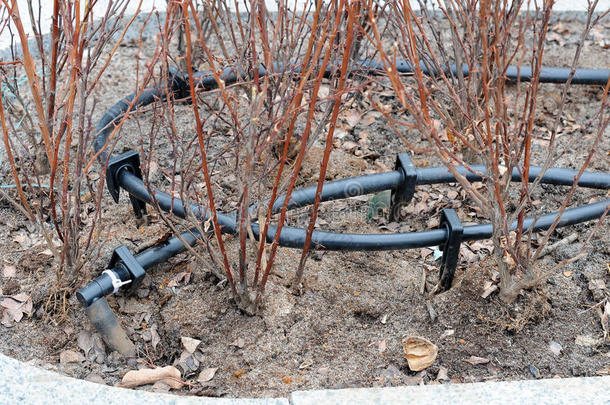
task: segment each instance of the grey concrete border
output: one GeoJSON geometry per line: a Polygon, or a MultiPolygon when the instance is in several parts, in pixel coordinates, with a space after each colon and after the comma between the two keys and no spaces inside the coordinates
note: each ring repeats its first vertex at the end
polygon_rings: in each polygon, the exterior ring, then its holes
{"type": "Polygon", "coordinates": [[[291,396],[291,404],[296,405],[347,404],[369,405],[376,404],[452,404],[564,404],[568,405],[583,404],[610,404],[610,376],[603,377],[563,378],[540,380],[434,385],[382,388],[305,391],[294,392],[291,396]]]}
{"type": "Polygon", "coordinates": [[[141,404],[152,405],[169,404],[192,405],[289,405],[288,399],[282,398],[245,399],[190,397],[119,388],[98,384],[61,375],[19,362],[0,353],[0,405],[45,404],[78,405],[88,404],[105,405],[122,405],[141,404]]]}
{"type": "Polygon", "coordinates": [[[144,404],[151,405],[161,404],[196,405],[290,405],[353,404],[415,404],[422,403],[445,404],[583,404],[610,404],[610,376],[578,378],[459,384],[331,390],[299,391],[292,393],[290,398],[243,399],[191,397],[117,388],[68,377],[19,362],[0,353],[0,404],[46,404],[79,405],[93,403],[105,405],[144,404]]]}

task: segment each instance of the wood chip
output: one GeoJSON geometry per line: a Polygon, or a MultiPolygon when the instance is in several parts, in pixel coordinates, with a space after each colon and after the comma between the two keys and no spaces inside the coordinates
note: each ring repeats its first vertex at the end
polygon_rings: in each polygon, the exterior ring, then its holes
{"type": "Polygon", "coordinates": [[[440,337],[442,339],[451,336],[455,334],[455,330],[453,329],[446,329],[442,334],[440,337]]]}
{"type": "Polygon", "coordinates": [[[160,381],[175,389],[181,388],[184,384],[180,379],[181,375],[180,371],[175,367],[171,366],[166,366],[153,369],[149,369],[131,370],[124,375],[121,382],[117,386],[125,388],[131,388],[143,385],[152,384],[160,381]]]}
{"type": "Polygon", "coordinates": [[[569,235],[561,240],[551,245],[547,245],[542,248],[539,258],[541,258],[558,249],[562,247],[567,246],[573,243],[578,239],[579,235],[577,232],[573,232],[573,233],[569,235]]]}
{"type": "Polygon", "coordinates": [[[486,364],[490,362],[490,360],[486,358],[474,356],[470,356],[468,359],[464,359],[464,361],[471,364],[472,365],[486,364]]]}
{"type": "Polygon", "coordinates": [[[481,295],[482,298],[486,298],[499,288],[498,287],[496,284],[492,284],[491,283],[490,281],[487,281],[485,286],[484,291],[481,295]],[[487,285],[487,283],[490,283],[490,284],[490,285],[487,285]]]}
{"type": "Polygon", "coordinates": [[[313,360],[309,359],[306,360],[300,364],[298,368],[301,370],[304,369],[311,367],[313,364],[313,360]]]}

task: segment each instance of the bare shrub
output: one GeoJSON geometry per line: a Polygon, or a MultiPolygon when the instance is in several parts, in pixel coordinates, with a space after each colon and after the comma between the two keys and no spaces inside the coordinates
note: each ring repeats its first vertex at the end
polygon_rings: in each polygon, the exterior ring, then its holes
{"type": "MultiPolygon", "coordinates": [[[[454,175],[482,215],[490,220],[493,226],[494,255],[500,274],[500,297],[509,302],[515,299],[522,289],[531,288],[554,273],[557,269],[580,256],[562,262],[550,269],[541,269],[536,263],[559,221],[559,215],[552,226],[538,235],[534,235],[530,227],[523,227],[526,216],[539,217],[531,194],[538,188],[541,177],[559,155],[569,152],[580,171],[575,183],[597,152],[596,148],[608,125],[607,84],[604,90],[599,112],[592,121],[594,136],[582,154],[569,149],[558,150],[556,137],[561,125],[568,90],[586,38],[591,28],[609,12],[594,14],[597,1],[590,2],[586,23],[571,63],[572,73],[564,87],[554,123],[548,130],[550,137],[546,153],[538,160],[543,169],[533,181],[529,181],[529,167],[533,164],[532,143],[535,138],[534,121],[539,109],[539,82],[553,1],[533,2],[461,2],[448,0],[441,2],[436,15],[426,2],[420,3],[422,11],[416,12],[409,1],[392,1],[387,14],[396,42],[384,43],[375,20],[369,21],[374,29],[370,39],[378,51],[388,72],[388,78],[410,120],[406,125],[413,125],[431,145],[435,155],[454,175]],[[507,77],[507,72],[512,64],[531,70],[531,80],[527,82],[519,80],[513,85],[507,77]],[[396,62],[401,58],[413,64],[413,76],[408,78],[399,75],[396,62]],[[468,171],[483,175],[483,185],[471,183],[456,166],[465,166],[468,171]],[[515,185],[511,178],[514,169],[524,178],[520,185],[515,185]],[[474,164],[483,164],[484,170],[477,169],[474,164]],[[531,244],[536,238],[537,248],[531,244]]],[[[573,185],[566,194],[559,208],[560,215],[569,206],[577,187],[573,185]]]]}
{"type": "MultiPolygon", "coordinates": [[[[324,145],[318,184],[319,192],[324,181],[342,97],[346,91],[347,67],[355,46],[356,19],[360,16],[361,4],[343,1],[310,3],[301,11],[289,2],[279,1],[277,13],[269,13],[261,1],[246,2],[246,10],[232,9],[243,4],[222,1],[200,4],[190,1],[169,3],[167,20],[160,35],[161,77],[168,79],[170,66],[185,66],[184,77],[188,81],[190,112],[172,100],[153,106],[153,130],[142,131],[144,154],[166,168],[165,173],[172,193],[186,203],[204,207],[210,215],[206,219],[191,213],[185,222],[158,210],[164,221],[175,231],[186,228],[205,236],[204,250],[208,253],[216,275],[227,280],[239,308],[251,315],[257,311],[277,253],[280,232],[285,223],[291,194],[300,181],[299,174],[309,150],[315,142],[324,145]],[[233,212],[236,219],[237,251],[229,251],[218,220],[216,211],[233,212]],[[173,161],[162,163],[154,149],[163,137],[172,144],[173,161]],[[212,76],[216,87],[202,92],[196,78],[196,74],[212,76]],[[196,136],[180,132],[175,122],[187,119],[196,136]],[[233,73],[238,77],[235,83],[225,83],[223,75],[233,73]],[[279,196],[285,193],[286,197],[280,208],[272,209],[279,196]]],[[[318,193],[307,232],[307,242],[293,282],[296,292],[303,273],[319,204],[318,193]]],[[[201,258],[203,250],[196,247],[190,251],[201,258]]]]}
{"type": "Polygon", "coordinates": [[[110,1],[106,9],[94,8],[95,2],[54,0],[51,32],[45,39],[40,23],[42,1],[28,1],[28,10],[20,10],[16,0],[0,0],[0,30],[12,34],[18,41],[11,44],[12,60],[0,62],[0,80],[2,84],[2,96],[0,100],[0,117],[4,145],[18,198],[13,200],[6,192],[5,197],[11,198],[32,223],[36,224],[57,261],[56,284],[47,305],[65,305],[66,294],[71,292],[76,277],[104,236],[99,226],[101,219],[100,201],[103,182],[99,182],[95,171],[90,170],[93,161],[90,152],[94,134],[92,120],[96,113],[102,87],[101,78],[118,48],[127,29],[137,15],[123,21],[129,0],[110,1]],[[24,18],[29,18],[35,34],[31,42],[24,28],[24,18]]]}

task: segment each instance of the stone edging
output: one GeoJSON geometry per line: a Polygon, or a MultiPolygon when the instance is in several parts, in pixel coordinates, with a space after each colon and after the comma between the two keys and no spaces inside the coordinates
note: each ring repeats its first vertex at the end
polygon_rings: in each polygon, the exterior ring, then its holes
{"type": "Polygon", "coordinates": [[[149,405],[164,404],[191,405],[291,405],[352,404],[389,404],[406,403],[413,404],[422,403],[445,404],[551,404],[610,404],[610,376],[501,382],[374,388],[304,391],[296,391],[287,398],[244,399],[191,397],[124,389],[112,387],[64,376],[26,364],[0,354],[0,404],[47,404],[78,405],[87,404],[116,405],[145,403],[149,405]]]}

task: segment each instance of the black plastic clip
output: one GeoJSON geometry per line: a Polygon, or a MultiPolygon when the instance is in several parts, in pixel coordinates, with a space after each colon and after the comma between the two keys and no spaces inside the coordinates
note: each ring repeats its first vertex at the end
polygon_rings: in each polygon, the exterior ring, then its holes
{"type": "Polygon", "coordinates": [[[447,239],[442,249],[443,253],[441,260],[440,273],[440,287],[441,291],[445,291],[451,288],[454,276],[458,263],[461,244],[463,236],[463,226],[455,210],[451,209],[444,209],[442,212],[440,228],[444,227],[447,231],[447,239]]]}
{"type": "Polygon", "coordinates": [[[125,245],[122,245],[114,250],[108,268],[114,269],[122,281],[126,281],[131,280],[131,283],[127,284],[128,289],[132,290],[136,288],[144,277],[146,273],[144,268],[140,264],[125,245]],[[125,269],[128,274],[124,274],[125,269]]]}
{"type": "Polygon", "coordinates": [[[414,196],[417,179],[417,171],[408,153],[402,153],[397,155],[395,170],[401,170],[404,176],[404,180],[397,188],[392,190],[391,197],[390,216],[390,220],[393,221],[400,219],[400,209],[405,205],[409,203],[414,196]]]}
{"type": "MultiPolygon", "coordinates": [[[[107,167],[106,176],[107,187],[115,202],[118,203],[120,190],[119,175],[122,170],[127,170],[140,179],[142,179],[142,174],[140,166],[140,161],[139,154],[134,151],[129,151],[117,156],[111,158],[107,167]]],[[[136,218],[142,218],[146,213],[146,203],[130,195],[130,199],[133,207],[136,218]]]]}

